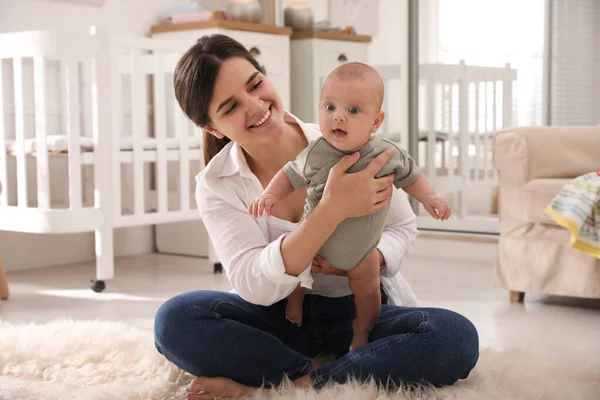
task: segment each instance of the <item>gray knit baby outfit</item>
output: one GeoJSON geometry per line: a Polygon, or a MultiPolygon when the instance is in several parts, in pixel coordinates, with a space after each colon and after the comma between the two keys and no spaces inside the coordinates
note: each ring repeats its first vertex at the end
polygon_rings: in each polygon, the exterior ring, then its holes
{"type": "MultiPolygon", "coordinates": [[[[389,208],[389,202],[385,209],[380,212],[356,218],[348,218],[343,221],[319,250],[319,254],[333,267],[344,270],[350,270],[358,264],[375,249],[379,242],[385,223],[389,208]]],[[[307,196],[304,212],[303,219],[314,209],[322,197],[328,176],[330,171],[342,157],[353,153],[348,153],[338,150],[321,137],[310,143],[298,156],[295,160],[286,164],[283,169],[291,183],[296,190],[308,185],[307,196]]],[[[394,184],[396,188],[405,187],[415,182],[421,173],[413,158],[404,150],[397,147],[394,143],[379,136],[375,136],[359,150],[360,158],[347,172],[352,173],[363,170],[370,162],[389,147],[395,148],[394,154],[378,173],[376,177],[380,177],[395,173],[394,184]]]]}

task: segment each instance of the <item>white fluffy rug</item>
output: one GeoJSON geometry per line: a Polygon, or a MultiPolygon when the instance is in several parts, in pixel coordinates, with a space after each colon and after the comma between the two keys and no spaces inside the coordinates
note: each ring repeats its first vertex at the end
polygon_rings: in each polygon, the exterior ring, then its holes
{"type": "MultiPolygon", "coordinates": [[[[154,348],[152,334],[117,322],[83,321],[57,321],[41,325],[15,325],[0,321],[0,399],[70,399],[183,399],[186,386],[192,378],[165,360],[154,348]]],[[[257,392],[252,398],[311,400],[329,399],[368,400],[402,399],[419,400],[525,399],[529,400],[578,399],[600,400],[600,367],[582,365],[574,359],[543,357],[521,352],[499,352],[483,348],[479,363],[468,379],[454,386],[441,389],[424,389],[420,391],[386,393],[371,385],[350,384],[325,388],[321,391],[283,389],[276,393],[257,392]]]]}

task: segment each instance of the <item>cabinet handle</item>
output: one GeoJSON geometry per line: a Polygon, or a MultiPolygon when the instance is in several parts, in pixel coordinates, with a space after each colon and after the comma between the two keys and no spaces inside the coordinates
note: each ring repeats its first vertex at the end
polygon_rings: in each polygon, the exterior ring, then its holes
{"type": "Polygon", "coordinates": [[[261,54],[260,50],[256,47],[251,47],[249,50],[250,53],[255,57],[260,55],[261,54]]]}
{"type": "Polygon", "coordinates": [[[346,62],[347,60],[347,58],[345,54],[341,53],[338,57],[338,61],[341,62],[346,62]]]}

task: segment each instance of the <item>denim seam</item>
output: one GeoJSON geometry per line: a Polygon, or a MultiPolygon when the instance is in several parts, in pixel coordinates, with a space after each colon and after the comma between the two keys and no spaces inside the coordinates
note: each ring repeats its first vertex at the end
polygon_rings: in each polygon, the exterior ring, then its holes
{"type": "MultiPolygon", "coordinates": [[[[209,310],[221,316],[216,310],[216,308],[222,304],[228,305],[234,307],[247,313],[269,325],[274,327],[278,329],[286,329],[286,327],[279,325],[273,324],[272,322],[258,316],[248,310],[231,303],[222,301],[214,301],[218,303],[215,303],[211,304],[211,306],[212,310],[209,310]]],[[[301,331],[297,332],[303,335],[308,336],[307,334],[301,331]]]]}
{"type": "Polygon", "coordinates": [[[422,333],[425,331],[428,325],[429,319],[429,313],[421,311],[417,311],[420,312],[423,318],[423,320],[419,325],[419,332],[422,333]]]}
{"type": "Polygon", "coordinates": [[[210,308],[207,308],[199,305],[193,304],[192,307],[201,309],[207,312],[209,312],[216,315],[217,318],[222,318],[222,315],[217,312],[214,310],[210,308]]]}
{"type": "Polygon", "coordinates": [[[388,340],[359,353],[343,363],[324,374],[319,374],[315,373],[314,376],[311,372],[311,377],[313,381],[313,385],[316,389],[323,382],[330,379],[330,377],[339,371],[347,367],[347,365],[351,364],[372,353],[386,347],[391,344],[398,342],[404,341],[406,339],[415,335],[415,333],[407,333],[405,334],[400,334],[397,336],[392,337],[388,340]]]}
{"type": "MultiPolygon", "coordinates": [[[[419,325],[419,330],[421,334],[425,329],[428,324],[429,320],[429,316],[428,313],[425,313],[421,311],[416,310],[412,312],[417,312],[421,314],[423,320],[419,325]]],[[[377,325],[388,322],[397,320],[408,317],[411,314],[409,313],[376,322],[375,325],[377,325]]],[[[335,329],[328,329],[329,333],[343,330],[348,329],[348,325],[343,328],[335,329]]]]}

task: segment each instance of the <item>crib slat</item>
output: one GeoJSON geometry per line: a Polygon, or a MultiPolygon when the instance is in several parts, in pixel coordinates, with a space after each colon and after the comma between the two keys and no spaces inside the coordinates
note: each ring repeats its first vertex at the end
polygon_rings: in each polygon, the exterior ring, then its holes
{"type": "Polygon", "coordinates": [[[64,70],[67,74],[66,76],[67,106],[67,124],[68,146],[69,196],[70,209],[78,209],[82,207],[81,182],[81,165],[80,134],[79,97],[78,93],[79,87],[79,80],[78,65],[75,60],[71,60],[66,63],[64,70]]]}
{"type": "Polygon", "coordinates": [[[83,123],[83,132],[81,136],[92,137],[93,134],[92,125],[92,60],[91,59],[82,60],[82,96],[81,100],[83,123]]]}
{"type": "Polygon", "coordinates": [[[426,166],[430,180],[437,177],[437,171],[435,165],[436,134],[435,131],[435,82],[430,78],[427,82],[426,94],[427,104],[426,116],[427,114],[427,141],[426,162],[426,166]]]}
{"type": "Polygon", "coordinates": [[[15,134],[17,171],[17,185],[18,207],[28,207],[27,175],[26,164],[27,163],[24,146],[25,137],[24,126],[24,111],[23,82],[22,59],[16,56],[13,60],[14,82],[15,125],[16,136],[15,134]]]}
{"type": "Polygon", "coordinates": [[[498,96],[497,90],[497,86],[498,82],[496,81],[492,81],[493,87],[493,98],[492,123],[492,130],[494,131],[498,130],[497,117],[497,94],[498,96]]]}
{"type": "Polygon", "coordinates": [[[503,117],[503,128],[510,127],[512,124],[512,72],[509,63],[507,63],[504,70],[503,89],[503,109],[502,113],[503,117]]]}
{"type": "MultiPolygon", "coordinates": [[[[489,139],[489,135],[486,131],[486,133],[483,137],[483,179],[485,180],[489,179],[489,171],[493,169],[491,163],[490,156],[489,139]]],[[[492,81],[493,89],[493,93],[492,126],[492,133],[498,129],[497,118],[497,81],[492,81]]]]}
{"type": "Polygon", "coordinates": [[[130,55],[131,69],[131,90],[132,112],[133,140],[133,150],[134,162],[133,166],[134,180],[134,194],[135,198],[134,213],[139,216],[145,213],[144,188],[145,184],[144,173],[143,150],[143,141],[147,134],[146,105],[146,93],[144,81],[145,75],[141,72],[141,55],[136,51],[130,55]]]}
{"type": "Polygon", "coordinates": [[[122,184],[120,158],[122,155],[120,152],[119,141],[122,135],[123,125],[123,121],[120,117],[122,116],[124,106],[122,76],[118,69],[118,65],[111,65],[107,77],[110,84],[110,102],[108,111],[108,115],[111,116],[110,124],[105,125],[110,131],[109,136],[110,140],[105,141],[111,143],[108,151],[112,165],[110,176],[107,177],[107,188],[110,182],[111,193],[112,219],[116,223],[122,216],[122,192],[125,185],[122,184]]]}
{"type": "Polygon", "coordinates": [[[465,63],[462,59],[460,63],[461,69],[461,77],[458,88],[458,113],[459,149],[459,155],[460,159],[459,166],[459,174],[461,178],[461,193],[458,213],[461,218],[467,218],[467,204],[466,200],[467,196],[468,185],[470,178],[470,169],[468,151],[469,140],[468,123],[469,114],[468,97],[468,73],[465,63]]]}
{"type": "Polygon", "coordinates": [[[476,149],[475,154],[475,160],[474,165],[476,173],[475,180],[477,180],[478,174],[479,169],[481,165],[481,156],[480,151],[481,147],[479,146],[481,133],[479,129],[479,114],[480,98],[479,96],[480,82],[478,81],[474,83],[475,86],[474,103],[475,104],[474,109],[475,128],[473,133],[474,143],[476,149]]]}
{"type": "MultiPolygon", "coordinates": [[[[81,78],[82,82],[81,110],[81,115],[83,119],[81,126],[82,126],[82,131],[81,136],[89,137],[93,137],[92,116],[92,60],[88,58],[89,59],[82,60],[82,74],[81,78]]],[[[89,184],[84,186],[83,191],[83,198],[87,205],[88,199],[93,199],[93,189],[89,184]]]]}
{"type": "Polygon", "coordinates": [[[446,90],[447,86],[446,84],[442,84],[440,85],[441,91],[441,108],[442,112],[441,119],[441,130],[442,130],[449,133],[450,129],[448,121],[447,99],[447,94],[446,90]]]}
{"type": "Polygon", "coordinates": [[[190,209],[189,194],[190,194],[189,187],[189,171],[190,165],[188,137],[189,135],[189,125],[183,113],[179,110],[176,113],[175,121],[176,125],[176,134],[179,140],[180,156],[180,176],[179,180],[180,196],[180,206],[181,211],[186,211],[190,209]]]}
{"type": "Polygon", "coordinates": [[[38,208],[50,209],[50,192],[49,169],[49,163],[46,138],[47,134],[46,114],[47,110],[46,105],[46,95],[45,62],[42,56],[33,57],[34,77],[35,124],[36,136],[36,158],[37,166],[38,208]]]}
{"type": "Polygon", "coordinates": [[[153,108],[155,120],[155,131],[157,150],[157,160],[156,164],[157,170],[158,211],[159,213],[168,212],[168,201],[167,194],[168,190],[167,181],[167,163],[165,142],[167,126],[166,119],[166,100],[164,62],[164,55],[157,55],[156,60],[156,70],[153,78],[154,88],[154,101],[153,108]]]}
{"type": "Polygon", "coordinates": [[[457,165],[455,157],[452,150],[456,144],[455,134],[453,122],[454,115],[453,110],[453,98],[452,94],[453,92],[452,88],[453,88],[452,84],[445,84],[443,92],[446,98],[445,102],[448,108],[445,115],[447,127],[449,147],[451,152],[448,163],[448,169],[449,167],[448,176],[455,176],[456,171],[455,170],[456,165],[457,165]]]}
{"type": "Polygon", "coordinates": [[[6,144],[4,115],[4,99],[3,92],[4,94],[3,77],[3,63],[0,59],[0,182],[3,186],[2,190],[0,190],[0,206],[8,206],[7,169],[7,159],[6,155],[7,153],[6,144]]]}

